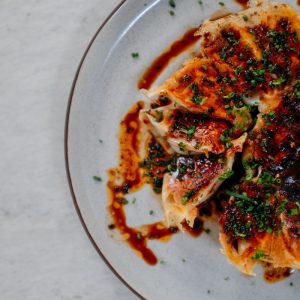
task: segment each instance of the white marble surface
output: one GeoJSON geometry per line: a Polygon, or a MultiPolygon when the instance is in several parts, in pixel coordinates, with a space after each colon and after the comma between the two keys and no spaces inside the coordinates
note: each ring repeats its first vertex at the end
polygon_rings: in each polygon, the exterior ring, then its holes
{"type": "Polygon", "coordinates": [[[83,230],[72,203],[65,174],[63,147],[64,121],[69,90],[79,61],[88,43],[96,30],[113,8],[118,4],[119,0],[0,0],[0,104],[0,154],[0,178],[1,182],[0,197],[0,300],[49,299],[135,299],[137,298],[114,276],[95,251],[83,230]]]}

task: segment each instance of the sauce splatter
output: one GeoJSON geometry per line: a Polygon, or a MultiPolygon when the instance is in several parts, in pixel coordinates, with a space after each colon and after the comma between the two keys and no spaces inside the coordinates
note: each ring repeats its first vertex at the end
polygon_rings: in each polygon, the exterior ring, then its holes
{"type": "MultiPolygon", "coordinates": [[[[119,139],[120,149],[120,153],[119,168],[108,170],[108,181],[107,185],[109,197],[109,210],[112,217],[112,224],[108,226],[112,229],[118,229],[123,238],[145,262],[151,265],[155,265],[157,261],[155,254],[147,247],[147,240],[155,240],[166,241],[179,229],[172,227],[167,229],[162,222],[144,225],[138,228],[132,228],[127,225],[124,207],[127,203],[126,194],[137,191],[146,183],[154,183],[148,181],[143,175],[139,165],[142,160],[139,153],[141,145],[141,128],[142,124],[139,120],[139,112],[144,106],[141,100],[132,107],[121,122],[119,139]]],[[[140,79],[138,83],[139,88],[148,89],[173,59],[199,40],[199,37],[193,36],[197,28],[192,28],[185,33],[181,38],[176,41],[162,54],[156,58],[140,79]]],[[[202,230],[195,228],[188,231],[192,236],[197,236],[201,234],[202,230]]],[[[160,189],[155,191],[160,193],[160,189]]],[[[168,159],[168,155],[164,158],[168,159]]]]}
{"type": "Polygon", "coordinates": [[[235,2],[236,2],[240,5],[241,5],[243,9],[247,9],[248,7],[248,0],[235,0],[235,2]]]}
{"type": "Polygon", "coordinates": [[[163,53],[155,59],[152,63],[146,70],[140,79],[138,83],[138,89],[149,89],[151,86],[161,73],[168,65],[172,59],[176,57],[198,41],[200,37],[194,35],[198,28],[192,28],[185,33],[181,38],[177,40],[163,53]]]}
{"type": "Polygon", "coordinates": [[[203,232],[204,230],[204,221],[199,218],[198,217],[195,221],[194,226],[193,228],[189,226],[186,222],[182,224],[185,231],[191,236],[195,238],[199,237],[203,232]]]}
{"type": "Polygon", "coordinates": [[[177,228],[167,228],[160,222],[152,224],[144,225],[138,228],[132,228],[127,225],[124,207],[127,203],[126,196],[129,192],[134,192],[141,188],[144,184],[144,180],[139,167],[139,163],[141,160],[139,153],[140,146],[141,124],[139,120],[139,111],[144,107],[143,102],[137,102],[130,110],[120,124],[120,160],[118,168],[108,170],[108,175],[109,179],[107,185],[109,196],[109,209],[113,222],[110,226],[112,229],[117,228],[122,236],[135,251],[138,255],[144,259],[148,264],[153,265],[157,264],[157,259],[152,250],[148,248],[147,243],[149,239],[155,239],[163,241],[168,239],[171,235],[177,232],[177,228]]]}
{"type": "Polygon", "coordinates": [[[272,283],[274,283],[283,280],[287,278],[293,274],[294,270],[289,268],[275,268],[272,264],[268,263],[262,263],[262,264],[264,271],[264,278],[267,282],[272,283]]]}

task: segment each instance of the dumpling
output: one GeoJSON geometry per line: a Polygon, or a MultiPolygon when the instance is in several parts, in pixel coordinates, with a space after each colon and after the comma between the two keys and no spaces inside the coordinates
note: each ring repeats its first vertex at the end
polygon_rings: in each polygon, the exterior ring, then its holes
{"type": "Polygon", "coordinates": [[[223,157],[215,156],[211,155],[208,159],[205,155],[185,157],[183,156],[178,157],[176,169],[170,174],[165,174],[163,181],[162,202],[167,226],[176,226],[183,230],[182,223],[185,222],[192,228],[198,213],[197,206],[210,198],[216,191],[223,181],[232,175],[232,166],[237,152],[241,152],[243,144],[246,138],[246,133],[238,139],[232,142],[232,147],[226,151],[223,157]]]}
{"type": "Polygon", "coordinates": [[[154,134],[165,139],[174,151],[181,154],[191,153],[189,154],[210,153],[219,154],[224,152],[229,144],[238,136],[236,130],[235,132],[231,130],[231,124],[223,120],[210,118],[203,114],[193,114],[184,108],[178,109],[168,106],[166,106],[150,110],[145,110],[141,111],[141,119],[150,125],[154,134]]]}
{"type": "Polygon", "coordinates": [[[244,95],[234,91],[238,83],[236,77],[228,72],[220,70],[210,59],[197,57],[188,61],[169,79],[161,86],[152,91],[145,92],[148,97],[152,100],[163,98],[171,102],[170,106],[177,107],[183,107],[192,113],[205,115],[211,118],[224,120],[232,124],[237,129],[239,129],[241,134],[249,128],[252,124],[251,109],[244,101],[244,95]]]}
{"type": "Polygon", "coordinates": [[[238,268],[242,272],[248,275],[253,275],[255,265],[260,261],[271,263],[275,268],[279,267],[284,268],[300,268],[300,198],[298,197],[300,190],[300,186],[299,182],[294,182],[289,185],[289,192],[285,192],[278,178],[274,178],[270,173],[262,172],[256,179],[242,183],[238,191],[230,192],[232,196],[220,220],[221,228],[220,241],[228,260],[238,268]],[[289,195],[290,190],[297,190],[297,200],[289,195]]]}

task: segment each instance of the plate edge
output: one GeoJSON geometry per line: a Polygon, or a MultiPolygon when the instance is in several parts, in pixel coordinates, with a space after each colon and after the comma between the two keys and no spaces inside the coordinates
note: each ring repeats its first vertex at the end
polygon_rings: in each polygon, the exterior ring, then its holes
{"type": "Polygon", "coordinates": [[[83,55],[77,68],[69,94],[67,107],[66,112],[64,130],[64,154],[66,174],[70,191],[75,208],[81,223],[90,241],[94,247],[97,252],[109,268],[122,283],[131,291],[137,296],[141,299],[145,299],[142,295],[137,292],[116,270],[110,263],[101,251],[94,240],[84,220],[79,207],[76,197],[72,182],[70,169],[69,167],[68,144],[69,127],[70,113],[75,89],[77,82],[82,66],[91,47],[100,32],[103,28],[116,13],[123,5],[127,0],[122,0],[113,10],[104,21],[100,26],[92,38],[87,47],[83,55]]]}

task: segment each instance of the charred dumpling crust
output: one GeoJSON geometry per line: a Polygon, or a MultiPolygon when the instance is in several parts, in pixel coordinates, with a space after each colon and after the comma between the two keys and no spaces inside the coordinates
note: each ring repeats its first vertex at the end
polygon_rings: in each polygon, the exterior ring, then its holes
{"type": "MultiPolygon", "coordinates": [[[[160,162],[159,175],[154,175],[159,178],[166,224],[184,230],[183,222],[192,227],[198,215],[199,205],[209,199],[234,172],[232,168],[238,152],[242,152],[243,171],[239,181],[222,191],[230,196],[220,219],[220,242],[229,261],[238,267],[243,273],[252,274],[255,265],[259,260],[271,263],[276,267],[300,268],[300,102],[300,21],[298,15],[289,5],[260,0],[258,5],[241,12],[213,21],[205,21],[197,32],[202,38],[201,48],[198,55],[188,61],[170,78],[161,86],[155,90],[145,92],[151,100],[151,105],[140,113],[140,118],[150,129],[159,145],[167,155],[162,155],[164,163],[160,162]]],[[[154,168],[156,158],[150,162],[144,161],[150,177],[158,170],[154,168]]]]}

